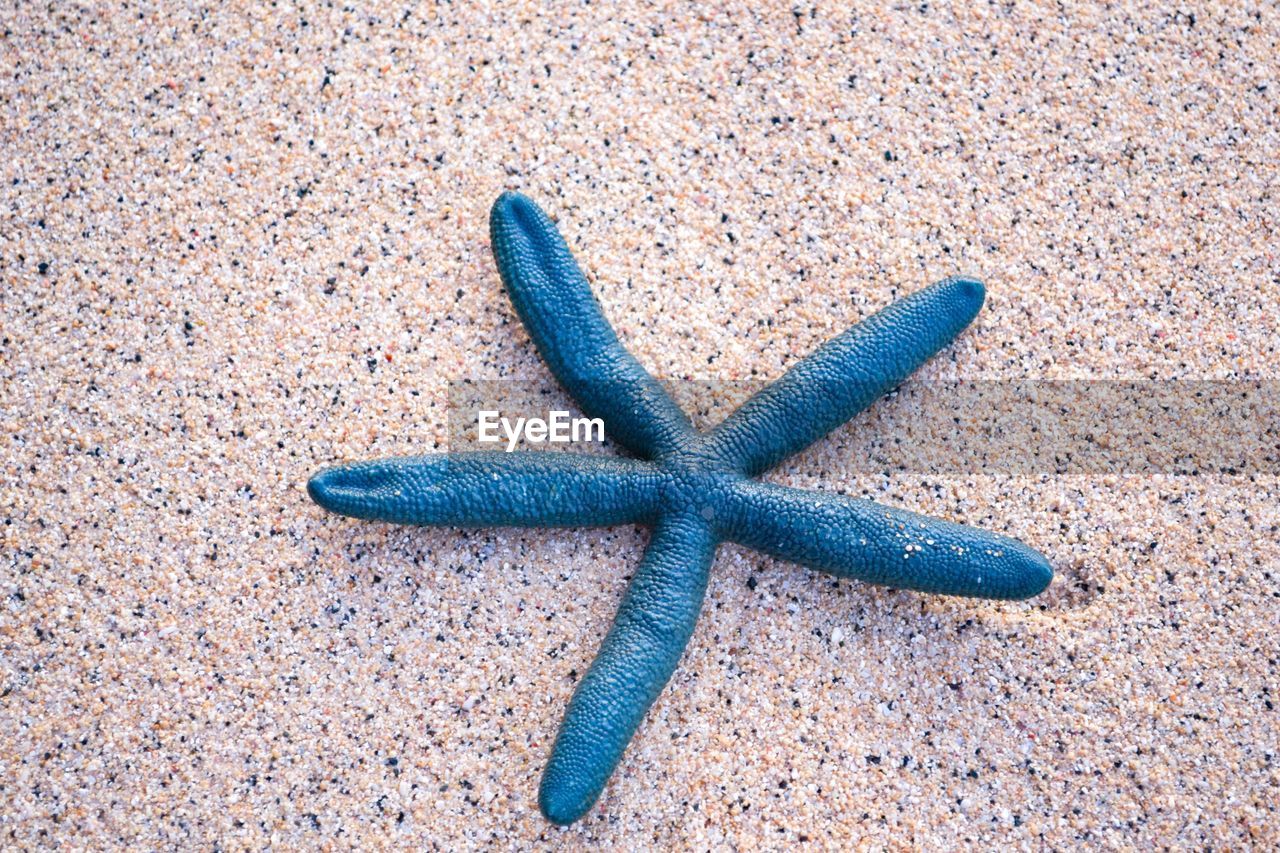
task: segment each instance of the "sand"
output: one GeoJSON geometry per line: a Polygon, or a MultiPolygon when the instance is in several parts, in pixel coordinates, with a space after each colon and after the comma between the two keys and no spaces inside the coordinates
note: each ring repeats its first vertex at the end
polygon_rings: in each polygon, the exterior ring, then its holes
{"type": "Polygon", "coordinates": [[[850,463],[857,423],[776,470],[774,481],[855,494],[1015,535],[1047,554],[1059,576],[1041,599],[1011,605],[929,597],[840,582],[733,547],[721,549],[701,622],[682,663],[593,812],[569,830],[550,827],[536,811],[536,785],[564,706],[607,626],[648,534],[631,528],[560,532],[404,530],[326,515],[306,499],[307,475],[331,462],[446,448],[449,380],[547,377],[500,286],[486,238],[488,205],[506,187],[528,192],[557,219],[625,342],[656,375],[677,380],[764,380],[895,297],[954,272],[981,276],[990,298],[975,326],[922,373],[926,379],[1276,379],[1280,284],[1277,232],[1280,15],[1270,3],[1172,7],[1127,1],[1066,12],[1056,4],[722,5],[262,5],[235,1],[174,10],[133,5],[9,4],[0,14],[0,355],[0,846],[8,848],[516,847],[727,848],[1268,846],[1280,843],[1279,489],[1275,475],[879,471],[850,463]]]}

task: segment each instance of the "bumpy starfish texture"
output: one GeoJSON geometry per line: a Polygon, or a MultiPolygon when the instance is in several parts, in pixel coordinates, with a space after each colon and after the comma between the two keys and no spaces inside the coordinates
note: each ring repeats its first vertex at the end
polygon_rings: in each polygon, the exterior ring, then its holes
{"type": "Polygon", "coordinates": [[[500,274],[516,310],[546,363],[588,416],[602,418],[612,438],[638,459],[559,453],[447,453],[353,464],[324,470],[308,481],[309,494],[321,507],[350,516],[406,524],[464,526],[602,526],[633,523],[652,527],[651,540],[594,662],[575,690],[540,786],[539,806],[550,821],[565,825],[581,817],[596,801],[642,718],[668,681],[695,627],[718,543],[728,540],[836,576],[929,593],[1002,599],[1030,598],[1051,582],[1053,569],[1041,555],[1013,539],[861,500],[758,482],[753,478],[831,431],[862,410],[952,341],[974,318],[984,301],[984,287],[973,279],[949,278],[902,299],[829,341],[709,431],[699,432],[651,375],[622,347],[555,226],[538,206],[521,194],[505,193],[491,209],[491,243],[500,274]]]}

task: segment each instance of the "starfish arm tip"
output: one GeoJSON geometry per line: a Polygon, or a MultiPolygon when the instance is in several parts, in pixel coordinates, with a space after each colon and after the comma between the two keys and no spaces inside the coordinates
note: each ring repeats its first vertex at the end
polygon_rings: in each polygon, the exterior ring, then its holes
{"type": "Polygon", "coordinates": [[[940,284],[950,287],[965,295],[977,303],[980,304],[985,297],[986,289],[982,281],[974,276],[964,275],[956,275],[941,279],[940,284]]]}
{"type": "Polygon", "coordinates": [[[323,507],[327,496],[326,491],[326,483],[323,470],[312,475],[308,480],[306,484],[306,488],[308,495],[313,502],[323,507]]]}
{"type": "Polygon", "coordinates": [[[593,803],[591,802],[582,803],[580,798],[573,795],[568,788],[546,784],[545,780],[539,787],[538,802],[539,810],[548,821],[558,826],[568,826],[583,816],[593,803]]]}
{"type": "Polygon", "coordinates": [[[507,220],[516,215],[537,216],[538,208],[528,197],[518,191],[506,190],[496,198],[490,210],[490,221],[491,225],[507,220]]]}
{"type": "Polygon", "coordinates": [[[985,303],[986,293],[986,287],[980,280],[967,276],[954,276],[940,282],[940,286],[945,288],[953,293],[957,301],[957,307],[971,319],[977,314],[985,303]]]}
{"type": "Polygon", "coordinates": [[[340,514],[351,515],[355,514],[356,504],[364,501],[367,482],[357,482],[360,478],[359,469],[353,469],[353,466],[331,466],[318,471],[309,478],[306,485],[307,492],[312,501],[326,510],[340,514]]]}
{"type": "Polygon", "coordinates": [[[1011,540],[1018,550],[1015,560],[1015,569],[1011,574],[1014,580],[1011,584],[1008,597],[1013,600],[1028,599],[1040,594],[1051,584],[1055,574],[1053,567],[1041,553],[1015,540],[1011,540]]]}

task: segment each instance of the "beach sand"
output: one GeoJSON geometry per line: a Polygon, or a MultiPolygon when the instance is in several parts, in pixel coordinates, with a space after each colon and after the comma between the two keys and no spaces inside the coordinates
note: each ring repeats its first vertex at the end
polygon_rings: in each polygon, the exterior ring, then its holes
{"type": "Polygon", "coordinates": [[[858,421],[775,470],[773,481],[858,495],[1020,537],[1050,558],[1058,578],[1041,598],[1004,604],[916,595],[834,580],[733,546],[722,547],[694,640],[594,810],[568,830],[546,824],[536,808],[536,787],[565,704],[603,635],[647,538],[645,530],[469,531],[397,528],[327,515],[306,498],[306,477],[333,462],[446,449],[450,379],[548,378],[501,287],[488,246],[487,209],[504,188],[525,191],[557,220],[625,344],[661,378],[742,381],[774,378],[820,343],[899,296],[952,273],[982,277],[989,299],[976,324],[920,376],[1001,379],[1275,379],[1279,335],[1280,13],[1268,3],[1179,8],[1129,1],[1065,12],[1056,4],[638,5],[215,4],[188,8],[11,4],[0,13],[0,335],[0,847],[25,848],[499,847],[752,848],[1273,846],[1280,842],[1279,488],[1274,473],[1205,474],[873,471],[851,462],[858,421]]]}

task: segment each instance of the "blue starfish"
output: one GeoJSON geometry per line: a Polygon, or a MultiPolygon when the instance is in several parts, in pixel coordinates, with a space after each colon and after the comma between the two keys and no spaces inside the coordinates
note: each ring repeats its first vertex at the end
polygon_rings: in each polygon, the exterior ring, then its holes
{"type": "Polygon", "coordinates": [[[755,477],[833,430],[892,388],[956,337],[974,318],[984,301],[984,286],[968,278],[949,278],[900,300],[820,347],[710,430],[700,433],[650,374],[622,347],[561,236],[542,209],[521,194],[505,193],[491,209],[491,243],[500,274],[522,322],[551,370],[589,416],[601,418],[613,439],[639,459],[560,453],[467,452],[387,459],[326,469],[309,480],[308,493],[323,507],[349,516],[405,524],[464,526],[601,526],[636,523],[652,527],[651,540],[595,660],[572,698],[540,786],[541,813],[557,825],[574,822],[594,804],[643,717],[673,673],[698,617],[718,543],[727,540],[834,575],[930,593],[1003,599],[1033,597],[1052,580],[1052,568],[1041,555],[1013,539],[861,500],[758,482],[755,477]]]}

